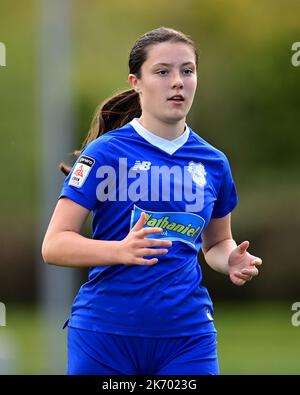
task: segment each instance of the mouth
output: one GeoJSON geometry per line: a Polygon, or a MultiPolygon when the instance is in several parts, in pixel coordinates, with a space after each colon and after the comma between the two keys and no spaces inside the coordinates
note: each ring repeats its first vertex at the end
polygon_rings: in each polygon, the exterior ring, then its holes
{"type": "Polygon", "coordinates": [[[170,101],[177,103],[181,103],[184,102],[185,98],[184,99],[183,95],[179,94],[175,94],[177,95],[174,95],[167,100],[170,101]]]}

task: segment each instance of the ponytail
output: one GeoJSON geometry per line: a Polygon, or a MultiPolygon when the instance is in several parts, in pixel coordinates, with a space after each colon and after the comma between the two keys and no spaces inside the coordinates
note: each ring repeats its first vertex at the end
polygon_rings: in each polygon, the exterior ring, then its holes
{"type": "MultiPolygon", "coordinates": [[[[135,90],[129,89],[109,98],[97,107],[92,120],[89,131],[87,136],[82,144],[81,149],[73,152],[74,157],[79,157],[83,149],[92,141],[109,131],[120,128],[136,117],[141,117],[141,110],[139,96],[135,90]]],[[[69,174],[72,168],[64,163],[60,163],[59,168],[65,175],[69,174]]]]}

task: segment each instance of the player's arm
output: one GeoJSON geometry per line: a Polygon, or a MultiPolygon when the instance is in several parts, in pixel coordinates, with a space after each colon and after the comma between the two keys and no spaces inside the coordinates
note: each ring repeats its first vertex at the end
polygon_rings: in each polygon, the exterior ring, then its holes
{"type": "Polygon", "coordinates": [[[69,267],[82,267],[99,266],[119,264],[128,264],[149,265],[158,262],[157,258],[147,259],[142,258],[145,256],[166,254],[168,249],[153,249],[152,246],[159,246],[170,247],[173,243],[165,240],[144,238],[151,233],[161,233],[162,230],[158,228],[143,228],[146,220],[146,216],[143,212],[140,218],[135,225],[124,239],[120,241],[111,241],[90,239],[79,234],[89,214],[89,210],[68,198],[61,198],[58,202],[45,235],[42,247],[42,255],[45,262],[51,264],[69,267]]]}
{"type": "Polygon", "coordinates": [[[258,271],[257,266],[261,266],[262,262],[261,258],[251,255],[247,250],[249,246],[249,241],[244,241],[237,246],[236,242],[233,240],[231,230],[231,213],[221,218],[213,218],[202,235],[203,241],[202,249],[206,261],[210,267],[217,271],[225,274],[229,274],[231,281],[236,285],[244,285],[246,281],[250,281],[253,277],[258,275],[258,271]]]}
{"type": "Polygon", "coordinates": [[[225,216],[221,218],[213,218],[210,222],[205,230],[202,234],[203,243],[202,246],[202,250],[206,261],[211,268],[221,273],[228,274],[228,258],[231,253],[237,246],[236,242],[232,239],[231,224],[231,212],[225,216]]]}

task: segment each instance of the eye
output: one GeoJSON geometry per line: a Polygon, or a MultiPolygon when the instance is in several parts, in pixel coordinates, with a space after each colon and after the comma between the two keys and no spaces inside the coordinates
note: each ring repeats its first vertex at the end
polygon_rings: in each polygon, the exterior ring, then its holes
{"type": "Polygon", "coordinates": [[[168,72],[168,70],[159,70],[157,73],[157,74],[162,75],[166,75],[168,72]]]}
{"type": "Polygon", "coordinates": [[[189,74],[193,74],[193,70],[191,69],[185,69],[184,72],[184,74],[189,75],[189,74]]]}

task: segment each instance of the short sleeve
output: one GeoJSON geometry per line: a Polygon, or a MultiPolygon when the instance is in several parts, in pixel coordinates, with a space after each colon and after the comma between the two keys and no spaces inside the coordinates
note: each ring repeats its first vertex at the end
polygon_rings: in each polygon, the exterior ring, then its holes
{"type": "Polygon", "coordinates": [[[220,218],[225,216],[231,212],[236,206],[238,202],[238,197],[236,189],[232,175],[229,162],[225,154],[223,159],[223,169],[220,187],[219,189],[217,198],[214,204],[214,208],[212,214],[212,218],[220,218]]]}
{"type": "Polygon", "coordinates": [[[107,152],[107,147],[103,147],[103,144],[97,144],[97,141],[92,141],[83,151],[73,166],[71,171],[64,182],[59,198],[66,197],[72,200],[86,208],[90,211],[94,209],[98,202],[96,191],[99,180],[97,177],[97,171],[100,166],[108,165],[107,152]]]}

